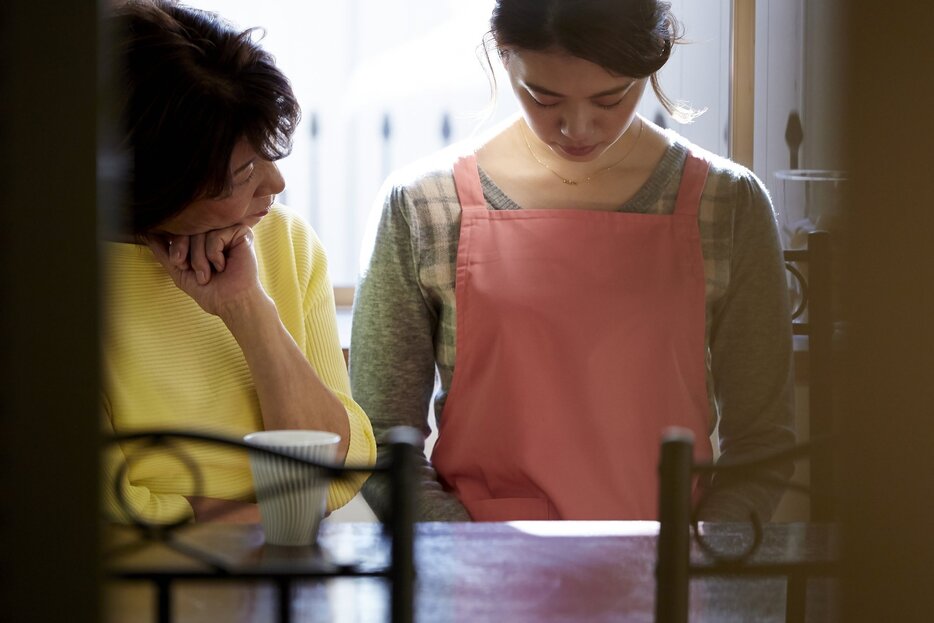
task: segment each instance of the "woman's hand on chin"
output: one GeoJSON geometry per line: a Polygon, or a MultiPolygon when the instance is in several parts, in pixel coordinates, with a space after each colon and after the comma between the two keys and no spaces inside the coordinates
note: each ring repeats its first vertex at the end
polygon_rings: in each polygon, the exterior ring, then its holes
{"type": "Polygon", "coordinates": [[[225,319],[228,314],[235,313],[240,306],[267,298],[258,278],[256,257],[252,247],[254,236],[250,227],[238,224],[229,227],[192,235],[154,234],[146,238],[147,244],[178,287],[189,295],[207,312],[225,319]]]}

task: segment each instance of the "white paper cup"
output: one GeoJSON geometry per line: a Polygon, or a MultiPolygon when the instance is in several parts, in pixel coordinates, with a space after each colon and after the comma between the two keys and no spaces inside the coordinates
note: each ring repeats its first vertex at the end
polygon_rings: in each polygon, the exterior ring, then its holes
{"type": "MultiPolygon", "coordinates": [[[[307,546],[315,543],[320,522],[325,513],[328,485],[328,479],[321,471],[298,462],[260,452],[249,451],[250,462],[266,543],[274,545],[307,546]]],[[[294,456],[329,464],[334,462],[340,436],[331,432],[303,430],[274,430],[251,433],[244,437],[245,443],[275,450],[294,456]]]]}

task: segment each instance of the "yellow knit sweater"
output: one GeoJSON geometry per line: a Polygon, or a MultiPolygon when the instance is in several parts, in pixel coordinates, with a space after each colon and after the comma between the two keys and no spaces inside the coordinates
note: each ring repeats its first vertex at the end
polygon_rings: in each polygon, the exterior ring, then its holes
{"type": "MultiPolygon", "coordinates": [[[[105,279],[102,405],[106,430],[124,432],[145,429],[176,429],[204,432],[236,438],[263,428],[260,407],[247,364],[236,341],[219,318],[205,312],[177,287],[146,246],[108,242],[104,250],[105,279]]],[[[254,229],[260,280],[277,307],[282,322],[321,378],[346,408],[351,432],[346,463],[355,465],[372,464],[376,458],[375,442],[368,418],[351,398],[347,373],[338,338],[333,296],[324,249],[311,228],[284,208],[276,206],[254,229]]],[[[150,520],[165,521],[193,515],[185,496],[195,495],[232,500],[254,500],[253,487],[246,452],[214,445],[186,442],[177,445],[198,465],[204,481],[199,491],[185,464],[164,448],[140,452],[138,444],[126,444],[108,449],[103,462],[105,511],[114,519],[124,519],[113,493],[119,465],[129,457],[126,476],[121,483],[134,510],[150,520]]],[[[349,480],[332,482],[328,498],[328,510],[342,506],[353,497],[366,477],[362,475],[349,480]]]]}

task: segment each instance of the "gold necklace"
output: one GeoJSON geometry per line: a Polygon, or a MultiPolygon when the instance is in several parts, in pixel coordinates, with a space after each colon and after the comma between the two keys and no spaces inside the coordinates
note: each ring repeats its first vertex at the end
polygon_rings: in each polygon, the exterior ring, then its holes
{"type": "Polygon", "coordinates": [[[533,151],[527,137],[524,127],[520,129],[524,141],[529,153],[537,163],[560,179],[566,185],[575,186],[584,184],[588,182],[594,177],[621,164],[633,153],[641,138],[644,126],[644,122],[640,116],[640,125],[637,137],[633,144],[622,158],[610,165],[596,171],[582,180],[574,180],[563,176],[546,163],[537,157],[533,151]]]}

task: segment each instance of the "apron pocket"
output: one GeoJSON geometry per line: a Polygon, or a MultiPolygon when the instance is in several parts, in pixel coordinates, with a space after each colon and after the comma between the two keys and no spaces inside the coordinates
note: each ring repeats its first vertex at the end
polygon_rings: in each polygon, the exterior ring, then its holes
{"type": "Polygon", "coordinates": [[[548,500],[543,498],[492,498],[494,499],[475,500],[469,503],[467,507],[472,519],[479,522],[511,521],[520,520],[547,520],[558,517],[551,517],[548,500]]]}

